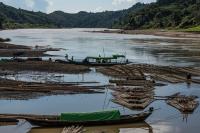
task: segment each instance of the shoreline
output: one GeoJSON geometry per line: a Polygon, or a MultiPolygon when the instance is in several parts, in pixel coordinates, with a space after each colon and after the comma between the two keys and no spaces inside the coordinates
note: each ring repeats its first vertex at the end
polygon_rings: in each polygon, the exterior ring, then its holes
{"type": "Polygon", "coordinates": [[[124,34],[136,35],[140,34],[147,35],[153,35],[157,36],[170,37],[183,38],[194,39],[198,39],[200,42],[200,33],[196,32],[191,32],[177,31],[161,30],[126,30],[118,29],[116,30],[110,29],[106,30],[96,31],[88,31],[86,32],[99,33],[109,33],[124,34]]]}
{"type": "Polygon", "coordinates": [[[49,56],[53,56],[55,55],[50,55],[46,54],[46,52],[51,51],[58,51],[61,49],[49,48],[40,48],[40,46],[30,47],[29,46],[13,44],[5,42],[0,42],[0,57],[15,57],[13,56],[18,57],[42,57],[49,56]]]}

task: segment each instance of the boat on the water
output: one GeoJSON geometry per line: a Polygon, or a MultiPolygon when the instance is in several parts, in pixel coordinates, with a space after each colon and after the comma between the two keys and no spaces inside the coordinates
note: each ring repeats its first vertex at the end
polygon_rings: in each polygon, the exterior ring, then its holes
{"type": "Polygon", "coordinates": [[[101,57],[100,55],[97,57],[95,57],[89,56],[82,60],[77,60],[73,58],[73,55],[70,60],[68,57],[68,54],[66,57],[66,60],[56,60],[56,62],[63,63],[73,64],[80,65],[98,66],[107,66],[120,65],[124,65],[132,63],[128,61],[130,60],[126,59],[126,56],[124,55],[113,55],[109,57],[101,57]]]}
{"type": "Polygon", "coordinates": [[[153,109],[149,109],[149,111],[143,112],[138,114],[128,115],[120,115],[120,112],[118,111],[108,111],[89,113],[63,113],[59,116],[51,118],[45,118],[47,117],[39,118],[27,118],[25,119],[33,125],[43,127],[66,127],[74,125],[75,126],[96,126],[109,125],[128,124],[143,122],[152,114],[153,109]]]}

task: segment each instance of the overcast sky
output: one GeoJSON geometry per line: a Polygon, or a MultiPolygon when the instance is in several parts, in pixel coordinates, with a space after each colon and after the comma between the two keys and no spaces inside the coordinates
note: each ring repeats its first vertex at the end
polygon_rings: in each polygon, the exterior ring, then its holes
{"type": "Polygon", "coordinates": [[[70,13],[75,13],[80,11],[97,12],[108,10],[116,10],[125,9],[130,7],[134,4],[138,2],[148,3],[156,1],[157,0],[0,0],[2,2],[8,5],[15,6],[13,7],[19,8],[36,11],[40,11],[48,13],[52,12],[56,10],[59,10],[70,13]]]}

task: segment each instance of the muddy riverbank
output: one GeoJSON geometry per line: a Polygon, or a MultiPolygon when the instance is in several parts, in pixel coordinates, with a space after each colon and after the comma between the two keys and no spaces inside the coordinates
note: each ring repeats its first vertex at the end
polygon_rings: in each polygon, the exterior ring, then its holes
{"type": "Polygon", "coordinates": [[[85,94],[102,93],[103,87],[87,86],[78,86],[78,84],[72,83],[66,84],[68,83],[63,84],[55,83],[41,83],[27,82],[11,80],[7,79],[2,79],[1,77],[0,82],[0,89],[1,93],[0,95],[0,99],[13,99],[18,100],[35,99],[44,96],[56,95],[75,94],[85,94]]]}
{"type": "Polygon", "coordinates": [[[3,57],[36,57],[47,56],[51,56],[47,54],[46,53],[46,52],[51,51],[58,51],[61,49],[47,48],[40,48],[39,46],[31,47],[20,45],[13,44],[2,42],[0,42],[0,56],[3,57]]]}
{"type": "Polygon", "coordinates": [[[139,35],[137,34],[142,35],[152,35],[159,36],[170,37],[183,38],[198,39],[199,42],[200,40],[200,34],[191,32],[172,31],[164,30],[102,30],[98,31],[93,31],[91,32],[100,33],[111,33],[126,34],[139,35]]]}
{"type": "Polygon", "coordinates": [[[2,61],[0,64],[0,69],[3,70],[20,71],[26,71],[24,70],[31,71],[49,72],[67,73],[81,73],[88,72],[90,71],[89,67],[85,66],[69,64],[58,63],[49,61],[27,61],[23,62],[13,61],[2,61]]]}

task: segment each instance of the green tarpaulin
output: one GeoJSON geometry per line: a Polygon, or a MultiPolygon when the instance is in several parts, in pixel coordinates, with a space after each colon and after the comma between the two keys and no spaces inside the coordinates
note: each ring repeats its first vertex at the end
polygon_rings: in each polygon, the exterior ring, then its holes
{"type": "Polygon", "coordinates": [[[84,121],[98,121],[111,120],[115,120],[120,119],[120,112],[117,110],[113,110],[115,111],[105,111],[101,112],[85,113],[61,113],[60,120],[65,121],[77,122],[84,121]]]}

